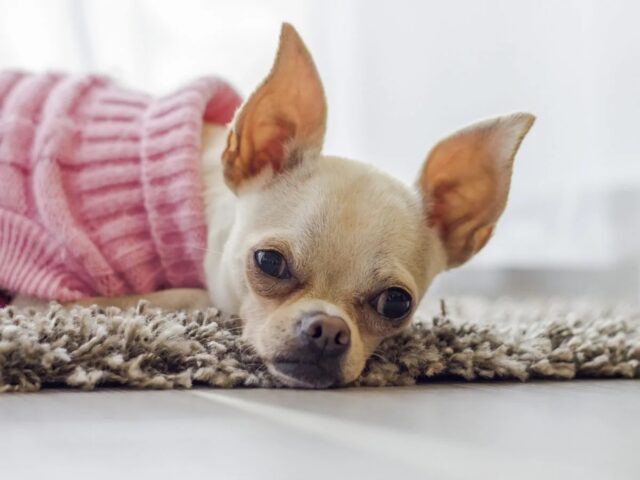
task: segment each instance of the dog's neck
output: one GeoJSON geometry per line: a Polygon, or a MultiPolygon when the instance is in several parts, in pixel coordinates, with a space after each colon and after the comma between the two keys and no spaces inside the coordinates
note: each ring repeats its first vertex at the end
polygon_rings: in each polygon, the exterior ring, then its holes
{"type": "Polygon", "coordinates": [[[201,161],[203,188],[203,194],[207,227],[211,231],[211,224],[215,217],[216,229],[221,225],[217,225],[219,215],[218,212],[223,206],[230,206],[234,201],[235,197],[231,191],[225,186],[222,169],[221,157],[225,144],[225,138],[227,131],[227,127],[204,123],[201,138],[201,161]]]}
{"type": "Polygon", "coordinates": [[[234,255],[225,255],[224,250],[235,219],[236,203],[236,196],[225,184],[221,159],[222,153],[225,147],[227,131],[227,127],[216,125],[204,124],[202,134],[202,167],[203,195],[205,206],[205,219],[207,227],[207,250],[204,267],[207,286],[215,285],[215,288],[208,288],[213,304],[228,311],[235,311],[233,307],[237,302],[237,293],[230,290],[230,286],[222,277],[224,269],[223,262],[228,261],[234,255]]]}

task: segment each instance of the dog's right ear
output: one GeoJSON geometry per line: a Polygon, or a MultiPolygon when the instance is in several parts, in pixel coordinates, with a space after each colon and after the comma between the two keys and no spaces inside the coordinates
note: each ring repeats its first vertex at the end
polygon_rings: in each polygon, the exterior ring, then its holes
{"type": "Polygon", "coordinates": [[[517,113],[480,122],[469,126],[442,140],[432,149],[418,178],[418,186],[422,193],[429,225],[436,229],[447,255],[447,267],[451,268],[462,264],[482,249],[489,239],[506,205],[510,184],[514,157],[523,139],[533,124],[535,117],[527,113],[517,113]]]}
{"type": "Polygon", "coordinates": [[[326,124],[326,103],[322,84],[311,56],[296,30],[288,23],[282,25],[278,52],[270,74],[252,95],[238,113],[228,136],[226,148],[222,156],[226,183],[236,193],[242,185],[255,178],[274,175],[299,163],[305,154],[319,152],[323,143],[326,124]]]}

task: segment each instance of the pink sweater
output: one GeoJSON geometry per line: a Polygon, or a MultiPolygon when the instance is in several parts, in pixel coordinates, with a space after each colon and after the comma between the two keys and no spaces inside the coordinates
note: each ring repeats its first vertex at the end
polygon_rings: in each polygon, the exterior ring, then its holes
{"type": "Polygon", "coordinates": [[[228,84],[217,78],[200,79],[170,95],[158,99],[122,88],[102,76],[72,77],[53,74],[33,75],[15,73],[0,73],[0,289],[47,299],[68,301],[87,296],[113,296],[131,293],[143,293],[171,287],[204,287],[203,261],[206,245],[206,231],[200,171],[200,141],[202,121],[219,124],[229,123],[241,99],[228,84]]]}

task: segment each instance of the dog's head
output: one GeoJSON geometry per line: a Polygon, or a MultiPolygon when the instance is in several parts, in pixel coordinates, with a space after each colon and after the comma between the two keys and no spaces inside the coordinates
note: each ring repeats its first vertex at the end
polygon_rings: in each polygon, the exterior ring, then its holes
{"type": "Polygon", "coordinates": [[[311,57],[294,28],[284,24],[277,56],[271,73],[239,111],[229,133],[222,158],[226,183],[237,196],[235,221],[221,256],[219,278],[231,286],[227,292],[236,299],[237,311],[245,321],[244,337],[265,361],[271,371],[291,386],[322,387],[350,382],[359,376],[367,359],[382,340],[406,327],[435,274],[465,262],[486,244],[506,204],[514,155],[533,121],[533,115],[517,114],[477,123],[441,141],[430,152],[413,189],[367,165],[321,154],[327,111],[322,84],[311,57]]]}

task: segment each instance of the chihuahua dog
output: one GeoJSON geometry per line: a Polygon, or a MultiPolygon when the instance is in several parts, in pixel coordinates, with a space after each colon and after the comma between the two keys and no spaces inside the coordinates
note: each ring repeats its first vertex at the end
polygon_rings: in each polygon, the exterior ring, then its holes
{"type": "Polygon", "coordinates": [[[405,329],[436,273],[464,264],[487,243],[506,204],[515,154],[534,121],[533,114],[516,113],[473,124],[441,140],[431,150],[417,176],[416,184],[411,188],[369,165],[343,158],[322,155],[327,109],[323,86],[309,51],[293,27],[284,23],[272,71],[237,112],[229,128],[205,124],[202,133],[202,178],[205,214],[208,231],[204,268],[207,288],[167,290],[118,298],[90,298],[74,303],[129,306],[144,298],[163,308],[201,308],[212,304],[244,319],[243,336],[265,362],[271,372],[287,385],[316,388],[345,384],[356,379],[380,341],[405,329]]]}

